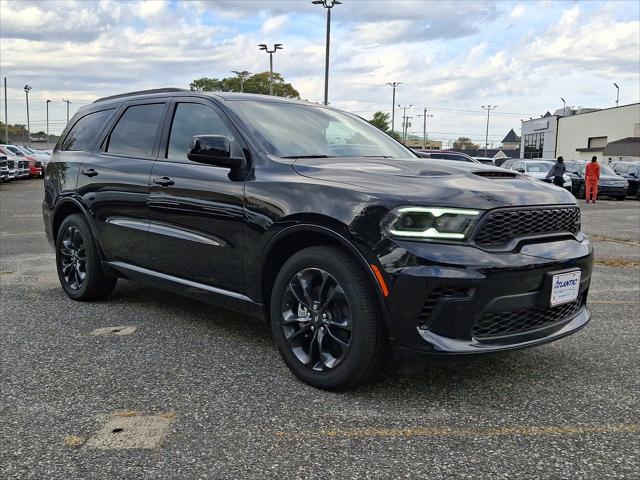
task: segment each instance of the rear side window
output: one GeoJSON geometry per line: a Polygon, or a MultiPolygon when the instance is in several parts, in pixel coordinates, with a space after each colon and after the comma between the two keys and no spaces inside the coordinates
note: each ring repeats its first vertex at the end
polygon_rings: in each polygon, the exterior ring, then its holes
{"type": "Polygon", "coordinates": [[[107,140],[105,151],[112,154],[123,155],[137,157],[148,157],[152,156],[155,143],[165,106],[161,103],[159,104],[151,104],[139,105],[128,107],[112,131],[107,140]]]}
{"type": "Polygon", "coordinates": [[[104,125],[113,112],[113,109],[88,114],[78,120],[64,140],[60,148],[62,151],[79,151],[88,150],[91,146],[104,125]]]}

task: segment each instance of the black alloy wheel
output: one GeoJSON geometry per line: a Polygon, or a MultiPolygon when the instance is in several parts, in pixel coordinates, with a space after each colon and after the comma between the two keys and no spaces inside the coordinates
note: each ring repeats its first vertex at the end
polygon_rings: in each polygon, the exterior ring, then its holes
{"type": "Polygon", "coordinates": [[[74,226],[69,226],[62,234],[62,245],[60,251],[60,259],[62,275],[67,286],[72,290],[79,290],[86,279],[87,271],[87,251],[83,237],[78,228],[74,226]]]}
{"type": "Polygon", "coordinates": [[[320,268],[307,268],[298,272],[290,278],[282,300],[282,327],[285,338],[291,350],[301,363],[315,371],[324,371],[333,369],[341,363],[350,350],[352,341],[352,328],[351,309],[343,288],[333,276],[320,268]]]}
{"type": "Polygon", "coordinates": [[[72,214],[64,219],[58,230],[56,237],[56,260],[58,275],[62,288],[69,297],[75,300],[84,301],[99,300],[109,294],[114,288],[117,281],[116,277],[106,272],[102,267],[100,255],[90,228],[84,216],[79,214],[72,214]]]}
{"type": "Polygon", "coordinates": [[[333,390],[345,390],[370,381],[383,372],[390,356],[388,338],[379,309],[372,276],[345,250],[332,246],[318,246],[304,249],[291,256],[280,269],[272,286],[270,309],[272,335],[282,357],[289,368],[298,378],[314,387],[333,390]]]}

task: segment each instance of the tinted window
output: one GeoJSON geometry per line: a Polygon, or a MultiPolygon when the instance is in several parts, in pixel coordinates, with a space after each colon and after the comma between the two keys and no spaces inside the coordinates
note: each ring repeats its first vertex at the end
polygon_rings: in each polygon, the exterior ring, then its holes
{"type": "Polygon", "coordinates": [[[105,151],[114,154],[138,157],[149,157],[153,154],[153,150],[159,126],[161,122],[164,109],[164,104],[149,104],[128,107],[110,134],[105,151]]]}
{"type": "Polygon", "coordinates": [[[614,170],[615,172],[620,174],[624,174],[628,173],[628,169],[629,170],[627,165],[619,164],[614,166],[614,170]]]}
{"type": "Polygon", "coordinates": [[[79,119],[66,137],[61,146],[60,149],[64,151],[77,151],[88,150],[96,139],[96,137],[106,122],[113,112],[112,109],[89,114],[79,119]]]}
{"type": "Polygon", "coordinates": [[[212,107],[196,103],[179,103],[176,108],[172,124],[166,158],[174,160],[187,160],[187,154],[191,145],[193,136],[200,135],[220,135],[229,137],[231,141],[232,156],[241,154],[240,148],[234,140],[233,135],[216,110],[212,107]]]}

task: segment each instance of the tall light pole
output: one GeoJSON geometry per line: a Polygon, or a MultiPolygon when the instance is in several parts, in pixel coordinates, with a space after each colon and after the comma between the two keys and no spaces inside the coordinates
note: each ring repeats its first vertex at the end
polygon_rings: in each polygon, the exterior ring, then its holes
{"type": "Polygon", "coordinates": [[[406,118],[407,120],[406,114],[406,110],[411,108],[412,106],[413,105],[404,106],[398,105],[398,109],[399,108],[403,109],[403,125],[402,123],[403,129],[403,133],[402,137],[403,139],[403,143],[406,143],[406,122],[407,124],[406,118]]]}
{"type": "Polygon", "coordinates": [[[613,84],[616,88],[617,89],[616,102],[616,106],[619,106],[619,86],[614,82],[613,84]]]}
{"type": "Polygon", "coordinates": [[[563,116],[566,116],[566,103],[565,99],[561,97],[561,99],[563,103],[563,116]]]}
{"type": "Polygon", "coordinates": [[[31,146],[30,133],[30,126],[29,105],[29,93],[32,88],[30,85],[25,85],[24,88],[26,98],[26,102],[27,124],[27,142],[29,147],[31,146]]]}
{"type": "Polygon", "coordinates": [[[488,139],[489,119],[490,111],[498,107],[496,106],[498,105],[487,105],[486,108],[483,104],[482,108],[487,111],[487,122],[486,127],[485,148],[485,155],[483,156],[487,157],[488,143],[488,139]]]}
{"type": "Polygon", "coordinates": [[[423,114],[417,115],[419,117],[423,117],[423,148],[427,149],[427,118],[433,118],[433,114],[427,114],[427,108],[425,107],[423,111],[423,114]]]}
{"type": "Polygon", "coordinates": [[[7,80],[5,76],[4,79],[4,99],[5,127],[5,141],[8,145],[9,142],[8,131],[8,123],[7,92],[7,80]]]}
{"type": "Polygon", "coordinates": [[[67,125],[69,122],[69,106],[71,102],[69,99],[63,99],[62,101],[66,103],[67,105],[67,110],[66,117],[67,125]]]}
{"type": "Polygon", "coordinates": [[[49,139],[49,103],[51,103],[51,100],[47,99],[46,102],[46,123],[47,143],[47,147],[48,149],[49,139]]]}
{"type": "Polygon", "coordinates": [[[243,87],[244,79],[250,75],[251,75],[251,73],[245,70],[246,71],[233,71],[231,72],[237,75],[237,76],[240,80],[240,91],[242,94],[243,90],[243,87]]]}
{"type": "Polygon", "coordinates": [[[387,85],[391,86],[393,90],[392,101],[392,126],[391,131],[394,132],[395,114],[395,99],[396,87],[400,85],[403,82],[394,82],[390,83],[387,83],[387,85]]]}
{"type": "Polygon", "coordinates": [[[273,45],[273,49],[269,50],[266,44],[259,44],[259,49],[265,51],[269,54],[270,60],[270,95],[273,96],[273,54],[278,50],[283,49],[282,44],[278,43],[273,45]]]}
{"type": "Polygon", "coordinates": [[[325,8],[327,12],[326,33],[326,44],[325,67],[325,74],[324,97],[324,104],[328,106],[328,85],[329,69],[330,47],[330,34],[331,12],[332,7],[336,5],[343,3],[338,0],[314,0],[310,3],[315,4],[320,4],[325,8]]]}

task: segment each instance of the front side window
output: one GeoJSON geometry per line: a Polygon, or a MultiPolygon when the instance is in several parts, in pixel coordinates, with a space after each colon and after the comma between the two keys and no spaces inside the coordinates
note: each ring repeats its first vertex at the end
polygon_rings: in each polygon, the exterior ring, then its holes
{"type": "Polygon", "coordinates": [[[165,106],[162,102],[158,104],[149,104],[132,106],[128,107],[112,131],[107,140],[105,151],[112,154],[136,157],[151,157],[153,153],[155,142],[162,119],[165,106]]]}
{"type": "Polygon", "coordinates": [[[186,161],[193,137],[197,135],[219,135],[228,137],[230,141],[232,156],[237,156],[241,155],[241,148],[238,143],[218,112],[213,108],[202,104],[194,103],[178,103],[175,112],[172,123],[167,150],[166,157],[171,160],[175,160],[186,161]]]}
{"type": "Polygon", "coordinates": [[[64,140],[60,148],[63,151],[79,151],[88,150],[91,146],[104,125],[113,112],[113,109],[91,113],[79,119],[72,128],[64,140]]]}
{"type": "Polygon", "coordinates": [[[367,157],[416,158],[416,154],[396,142],[388,135],[360,118],[341,112],[317,106],[285,102],[263,102],[241,100],[233,102],[233,106],[255,136],[269,153],[284,158],[309,157],[367,157]]]}
{"type": "Polygon", "coordinates": [[[551,168],[552,164],[548,163],[541,163],[535,162],[537,163],[528,163],[527,166],[527,172],[534,173],[548,173],[551,168]]]}

